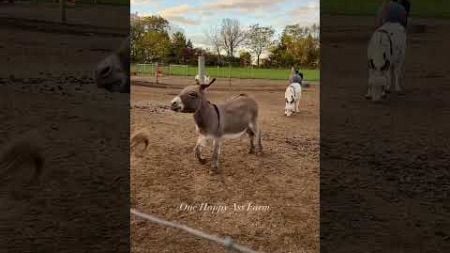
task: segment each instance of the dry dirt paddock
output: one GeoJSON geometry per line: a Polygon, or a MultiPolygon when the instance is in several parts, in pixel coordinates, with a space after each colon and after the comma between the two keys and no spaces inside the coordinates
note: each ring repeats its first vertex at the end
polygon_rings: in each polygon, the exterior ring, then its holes
{"type": "MultiPolygon", "coordinates": [[[[236,140],[228,140],[224,142],[221,158],[221,170],[219,175],[208,174],[211,152],[205,153],[208,160],[207,164],[201,166],[194,157],[193,150],[197,138],[192,114],[175,113],[167,109],[171,99],[185,86],[195,82],[182,78],[168,78],[159,87],[132,86],[131,117],[131,133],[147,128],[151,134],[149,148],[143,157],[132,156],[131,166],[131,206],[145,212],[220,236],[229,236],[238,242],[253,249],[268,252],[319,252],[319,85],[312,85],[304,90],[300,108],[301,112],[289,118],[284,117],[284,91],[288,82],[260,80],[240,80],[238,85],[229,86],[228,81],[219,79],[210,89],[208,93],[209,100],[213,103],[219,103],[232,95],[244,92],[256,98],[260,106],[260,120],[263,133],[262,138],[264,149],[264,155],[260,157],[248,154],[249,143],[246,135],[236,140]],[[183,211],[179,208],[182,203],[193,205],[205,204],[228,207],[223,212],[197,211],[183,211]],[[269,210],[249,211],[234,211],[233,203],[240,205],[269,206],[269,210]]],[[[131,223],[132,252],[226,252],[221,246],[202,240],[180,231],[132,218],[131,223]]],[[[134,77],[134,83],[143,84],[134,77]]]]}
{"type": "Polygon", "coordinates": [[[323,63],[336,62],[340,64],[322,64],[321,119],[321,202],[322,221],[327,229],[321,229],[321,238],[325,239],[320,249],[335,252],[362,252],[358,246],[362,238],[371,238],[362,246],[376,252],[422,252],[448,245],[449,216],[448,193],[448,174],[450,134],[449,116],[450,108],[450,86],[448,57],[450,21],[412,18],[408,35],[403,94],[392,93],[386,100],[376,105],[363,97],[367,89],[367,45],[373,30],[373,17],[323,16],[321,30],[321,55],[323,63]],[[326,247],[326,241],[342,245],[351,248],[331,249],[326,247]],[[361,212],[365,215],[358,222],[351,214],[361,212]],[[360,237],[353,237],[352,231],[357,230],[360,237]]]}
{"type": "Polygon", "coordinates": [[[112,94],[97,88],[92,77],[92,71],[98,62],[116,49],[128,32],[128,26],[111,28],[105,25],[118,25],[119,13],[129,13],[128,8],[109,6],[71,8],[68,12],[69,26],[51,22],[58,18],[58,5],[49,8],[38,4],[19,3],[12,5],[0,5],[0,151],[11,141],[36,136],[36,145],[41,146],[45,162],[39,188],[25,194],[20,191],[9,198],[12,207],[5,204],[5,187],[2,179],[0,207],[0,249],[5,249],[9,252],[111,252],[111,248],[119,252],[127,252],[129,244],[119,239],[128,237],[127,230],[129,226],[128,209],[124,204],[128,201],[128,159],[129,122],[121,120],[129,116],[128,96],[121,94],[112,94]],[[5,211],[16,214],[17,220],[3,215],[5,211]],[[110,206],[123,206],[122,210],[110,206]],[[122,158],[122,163],[113,162],[122,158]],[[102,10],[102,18],[97,16],[102,10]]]}

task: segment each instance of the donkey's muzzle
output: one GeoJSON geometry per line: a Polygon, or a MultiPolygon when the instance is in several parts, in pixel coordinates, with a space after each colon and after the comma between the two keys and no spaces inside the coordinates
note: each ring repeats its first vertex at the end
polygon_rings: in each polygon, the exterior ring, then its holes
{"type": "Polygon", "coordinates": [[[178,96],[176,97],[172,100],[170,104],[170,108],[172,111],[181,112],[182,112],[184,108],[183,103],[180,97],[178,96]]]}
{"type": "Polygon", "coordinates": [[[172,111],[176,111],[177,112],[181,111],[182,108],[181,107],[175,100],[173,103],[172,101],[170,108],[172,111]]]}

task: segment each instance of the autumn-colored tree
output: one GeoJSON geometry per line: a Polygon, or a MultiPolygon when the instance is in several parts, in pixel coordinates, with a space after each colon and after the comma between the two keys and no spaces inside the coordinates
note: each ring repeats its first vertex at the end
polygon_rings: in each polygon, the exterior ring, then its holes
{"type": "Polygon", "coordinates": [[[170,57],[172,62],[179,64],[184,64],[186,61],[184,52],[187,46],[187,43],[185,35],[181,32],[177,32],[172,35],[171,42],[171,52],[170,57]]]}
{"type": "Polygon", "coordinates": [[[131,22],[130,37],[132,61],[137,62],[165,61],[170,52],[170,40],[168,32],[169,26],[169,22],[160,16],[148,16],[133,19],[131,22]]]}
{"type": "Polygon", "coordinates": [[[167,33],[170,27],[169,28],[169,23],[167,20],[160,16],[156,16],[152,15],[153,16],[146,16],[141,18],[141,23],[144,25],[145,31],[152,31],[156,32],[167,33]]]}
{"type": "Polygon", "coordinates": [[[155,31],[146,32],[141,41],[140,40],[140,45],[143,49],[143,57],[145,62],[165,62],[170,52],[170,39],[168,34],[155,31]]]}
{"type": "Polygon", "coordinates": [[[279,66],[288,67],[293,66],[316,67],[319,62],[320,53],[319,34],[319,27],[315,25],[311,27],[302,27],[299,25],[287,25],[283,31],[280,39],[278,43],[270,49],[270,54],[268,59],[264,63],[265,66],[279,66]]]}
{"type": "Polygon", "coordinates": [[[226,19],[222,20],[221,26],[211,30],[207,36],[212,44],[212,51],[194,47],[192,42],[180,30],[170,35],[170,25],[168,21],[159,16],[138,17],[134,16],[131,21],[130,39],[131,43],[131,58],[133,62],[157,62],[196,65],[198,56],[204,53],[207,65],[223,65],[221,54],[222,50],[226,52],[228,64],[235,66],[249,66],[252,62],[252,53],[259,66],[261,54],[267,53],[268,57],[262,60],[262,66],[267,67],[289,67],[293,66],[312,67],[319,67],[320,60],[319,26],[303,27],[299,25],[289,25],[284,28],[280,37],[275,40],[274,36],[275,32],[272,28],[258,25],[251,25],[247,32],[242,28],[238,20],[232,19],[226,19]],[[243,48],[247,51],[240,53],[239,57],[235,57],[235,53],[239,48],[243,48]]]}

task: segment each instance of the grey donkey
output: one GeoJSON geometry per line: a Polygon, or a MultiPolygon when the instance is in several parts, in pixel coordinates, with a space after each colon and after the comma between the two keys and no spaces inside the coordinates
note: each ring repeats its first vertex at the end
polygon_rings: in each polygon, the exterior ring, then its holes
{"type": "Polygon", "coordinates": [[[216,79],[212,79],[209,84],[195,85],[189,86],[183,89],[171,102],[171,109],[174,111],[188,113],[194,113],[194,119],[199,136],[194,151],[195,156],[202,165],[207,161],[201,156],[202,148],[205,147],[208,139],[213,139],[212,173],[216,172],[219,167],[219,157],[221,150],[221,146],[224,139],[239,138],[242,134],[247,133],[250,140],[250,154],[262,154],[261,134],[261,130],[258,123],[258,104],[254,99],[244,93],[230,98],[225,103],[216,105],[209,102],[206,96],[206,91],[216,79]],[[257,144],[255,147],[255,137],[257,144]]]}
{"type": "Polygon", "coordinates": [[[130,39],[128,38],[123,41],[123,42],[118,50],[101,61],[96,67],[94,71],[94,78],[96,83],[99,88],[105,89],[111,92],[130,93],[130,39]]]}

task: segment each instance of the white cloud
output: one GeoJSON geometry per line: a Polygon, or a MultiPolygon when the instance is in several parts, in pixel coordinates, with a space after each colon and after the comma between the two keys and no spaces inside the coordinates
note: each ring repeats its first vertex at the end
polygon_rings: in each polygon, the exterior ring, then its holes
{"type": "Polygon", "coordinates": [[[309,26],[313,24],[319,24],[320,20],[320,2],[317,0],[313,1],[309,1],[307,5],[303,7],[298,9],[294,9],[289,11],[288,16],[292,18],[290,20],[292,24],[297,23],[303,26],[309,26]]]}
{"type": "Polygon", "coordinates": [[[161,1],[162,0],[130,0],[130,5],[133,6],[144,5],[148,5],[159,6],[159,5],[161,1]]]}
{"type": "Polygon", "coordinates": [[[270,9],[286,0],[216,0],[216,1],[205,5],[206,8],[213,10],[235,10],[241,12],[245,12],[258,10],[265,9],[265,10],[270,9]]]}
{"type": "MultiPolygon", "coordinates": [[[[219,15],[225,11],[234,11],[242,13],[248,13],[252,10],[252,14],[260,13],[260,16],[268,10],[274,11],[277,5],[285,1],[286,0],[216,0],[215,2],[209,3],[194,7],[187,4],[184,4],[169,8],[159,11],[158,14],[170,21],[176,22],[188,25],[199,25],[203,17],[219,15]],[[194,15],[198,17],[196,19],[190,18],[194,15]]],[[[133,0],[136,1],[147,1],[145,0],[133,0]]]]}
{"type": "Polygon", "coordinates": [[[198,11],[189,5],[185,4],[182,5],[181,5],[165,9],[159,12],[158,14],[167,19],[170,21],[180,23],[187,25],[196,25],[200,24],[200,20],[188,18],[188,14],[191,14],[198,11]]]}
{"type": "Polygon", "coordinates": [[[190,12],[192,12],[193,8],[190,5],[184,4],[182,5],[181,5],[165,9],[159,12],[162,16],[173,16],[184,15],[190,12]]]}

